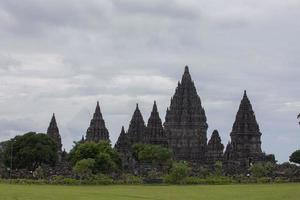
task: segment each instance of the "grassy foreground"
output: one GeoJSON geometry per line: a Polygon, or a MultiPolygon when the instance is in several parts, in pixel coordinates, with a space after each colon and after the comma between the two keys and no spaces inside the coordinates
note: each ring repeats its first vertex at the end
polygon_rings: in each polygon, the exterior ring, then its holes
{"type": "Polygon", "coordinates": [[[18,185],[0,184],[0,199],[3,200],[127,200],[142,199],[165,200],[299,200],[300,196],[300,184],[287,184],[253,185],[244,185],[196,186],[120,186],[122,185],[114,186],[65,186],[43,185],[18,185]]]}

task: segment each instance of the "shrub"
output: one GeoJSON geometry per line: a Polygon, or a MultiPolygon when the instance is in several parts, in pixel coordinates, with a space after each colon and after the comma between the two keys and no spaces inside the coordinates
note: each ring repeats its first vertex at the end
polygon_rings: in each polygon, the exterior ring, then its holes
{"type": "Polygon", "coordinates": [[[190,170],[190,169],[185,162],[175,162],[177,163],[173,163],[172,167],[169,174],[165,177],[165,181],[166,183],[179,184],[184,184],[186,182],[186,178],[188,177],[190,170]]]}
{"type": "Polygon", "coordinates": [[[199,169],[198,176],[200,178],[205,178],[209,176],[210,175],[210,171],[206,168],[201,166],[199,169]]]}
{"type": "Polygon", "coordinates": [[[97,174],[92,176],[88,179],[82,181],[83,184],[92,185],[109,185],[114,183],[113,179],[110,177],[106,175],[102,174],[97,174]]]}
{"type": "Polygon", "coordinates": [[[186,184],[196,184],[194,185],[203,184],[207,184],[207,179],[203,178],[195,177],[187,177],[186,180],[186,184]]]}
{"type": "Polygon", "coordinates": [[[142,178],[138,176],[135,176],[131,174],[122,174],[122,175],[119,180],[116,181],[117,184],[142,184],[143,182],[142,178]]]}
{"type": "Polygon", "coordinates": [[[272,179],[268,177],[260,177],[262,178],[257,178],[257,183],[268,183],[272,182],[272,179]]]}
{"type": "Polygon", "coordinates": [[[274,164],[273,164],[269,162],[265,163],[258,163],[251,166],[250,170],[252,175],[257,178],[263,177],[272,176],[274,172],[274,164]]]}
{"type": "Polygon", "coordinates": [[[91,176],[93,170],[95,165],[95,160],[90,158],[86,159],[83,159],[77,162],[73,168],[73,171],[80,176],[80,179],[85,178],[91,176]]]}
{"type": "Polygon", "coordinates": [[[112,148],[110,143],[106,142],[101,142],[97,143],[91,142],[86,142],[82,144],[78,143],[74,146],[70,153],[70,159],[74,166],[78,161],[85,159],[94,159],[95,161],[94,165],[93,170],[92,170],[94,174],[99,173],[111,173],[119,170],[121,166],[121,160],[119,154],[112,148]]]}

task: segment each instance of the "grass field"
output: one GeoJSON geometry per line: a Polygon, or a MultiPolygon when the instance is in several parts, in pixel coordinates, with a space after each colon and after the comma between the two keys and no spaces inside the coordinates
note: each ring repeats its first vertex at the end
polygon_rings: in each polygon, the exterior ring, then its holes
{"type": "Polygon", "coordinates": [[[300,184],[284,184],[262,185],[235,185],[213,186],[63,186],[41,185],[16,185],[0,184],[0,200],[132,200],[136,199],[165,200],[300,200],[300,184]]]}

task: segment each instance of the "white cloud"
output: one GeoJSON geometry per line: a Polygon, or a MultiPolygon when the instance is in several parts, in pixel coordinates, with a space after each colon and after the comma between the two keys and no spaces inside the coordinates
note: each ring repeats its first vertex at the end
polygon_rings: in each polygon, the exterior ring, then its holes
{"type": "Polygon", "coordinates": [[[298,90],[300,69],[298,57],[300,50],[298,43],[300,31],[299,20],[300,1],[296,0],[281,1],[277,0],[258,1],[246,0],[242,2],[237,0],[222,1],[192,0],[143,1],[131,0],[71,1],[67,0],[46,2],[33,0],[18,2],[0,0],[0,100],[1,140],[19,132],[30,130],[45,132],[52,112],[56,112],[61,130],[64,144],[69,150],[73,140],[79,139],[88,126],[96,101],[100,100],[103,113],[113,141],[115,141],[120,131],[121,125],[127,127],[136,103],[139,102],[146,122],[154,100],[158,100],[161,118],[164,119],[166,108],[183,71],[184,64],[188,64],[207,114],[209,125],[209,136],[213,129],[218,128],[226,145],[243,90],[247,89],[263,133],[263,150],[277,154],[280,161],[286,161],[292,149],[299,148],[300,139],[297,135],[299,128],[295,117],[299,112],[299,94],[298,90]],[[279,150],[275,147],[281,146],[280,137],[293,138],[288,148],[279,150]]]}

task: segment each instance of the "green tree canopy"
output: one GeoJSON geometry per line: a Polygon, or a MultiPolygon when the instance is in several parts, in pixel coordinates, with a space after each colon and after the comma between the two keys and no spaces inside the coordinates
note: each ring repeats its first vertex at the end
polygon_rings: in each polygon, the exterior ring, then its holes
{"type": "Polygon", "coordinates": [[[77,162],[73,168],[73,171],[81,177],[79,178],[87,177],[91,175],[95,166],[95,160],[90,158],[86,159],[83,159],[77,162]]]}
{"type": "Polygon", "coordinates": [[[9,141],[5,146],[4,153],[4,160],[6,167],[11,168],[11,159],[12,161],[12,169],[26,169],[34,171],[36,168],[42,164],[48,164],[53,166],[57,161],[58,157],[57,152],[57,146],[55,142],[51,138],[45,134],[41,133],[30,132],[21,136],[17,136],[9,141]]]}
{"type": "Polygon", "coordinates": [[[139,161],[149,162],[156,163],[164,163],[170,160],[171,160],[172,154],[171,150],[167,148],[162,147],[158,145],[140,144],[137,144],[133,145],[133,153],[135,158],[139,161]]]}
{"type": "Polygon", "coordinates": [[[298,151],[293,152],[290,157],[289,160],[291,162],[295,163],[300,164],[300,150],[296,150],[298,151]]]}
{"type": "Polygon", "coordinates": [[[94,159],[95,161],[93,169],[93,172],[96,173],[100,172],[101,173],[107,173],[115,171],[120,169],[121,165],[121,160],[119,155],[111,146],[109,142],[102,142],[98,143],[90,142],[86,142],[81,144],[79,143],[75,144],[73,148],[70,153],[70,159],[74,166],[79,161],[85,159],[94,159]]]}
{"type": "Polygon", "coordinates": [[[252,175],[255,177],[259,177],[257,178],[264,177],[268,177],[272,176],[272,175],[274,172],[274,168],[275,168],[274,164],[270,162],[265,162],[267,163],[257,163],[251,166],[250,170],[252,175]]]}
{"type": "Polygon", "coordinates": [[[183,184],[188,176],[189,176],[190,170],[191,170],[188,166],[186,162],[180,161],[182,162],[174,162],[171,169],[169,174],[166,177],[166,182],[171,183],[179,184],[183,184]]]}

